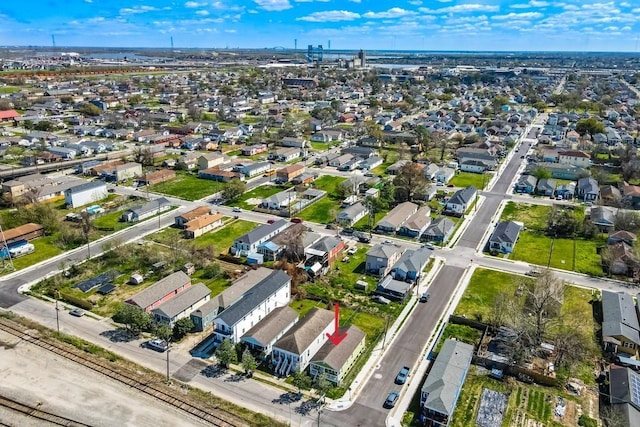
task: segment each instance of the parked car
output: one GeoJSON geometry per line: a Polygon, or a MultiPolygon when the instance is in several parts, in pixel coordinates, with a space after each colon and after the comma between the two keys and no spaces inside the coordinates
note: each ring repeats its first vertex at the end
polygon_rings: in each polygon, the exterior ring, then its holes
{"type": "Polygon", "coordinates": [[[341,261],[345,263],[349,262],[350,260],[351,259],[347,256],[345,256],[341,261]]]}
{"type": "Polygon", "coordinates": [[[395,405],[399,397],[399,393],[395,391],[391,391],[393,392],[390,392],[384,403],[383,407],[386,408],[393,408],[395,405]]]}
{"type": "Polygon", "coordinates": [[[242,212],[242,209],[238,207],[233,207],[232,211],[235,212],[242,212]]]}
{"type": "Polygon", "coordinates": [[[390,303],[391,301],[388,299],[384,297],[379,295],[376,295],[372,297],[372,301],[382,304],[386,305],[390,303]]]}
{"type": "Polygon", "coordinates": [[[293,223],[302,223],[303,221],[303,219],[296,217],[293,218],[292,217],[290,221],[293,223]]]}
{"type": "Polygon", "coordinates": [[[168,343],[166,341],[159,339],[154,339],[147,342],[147,347],[156,351],[161,352],[165,352],[169,347],[168,343]]]}
{"type": "Polygon", "coordinates": [[[77,308],[70,310],[69,314],[76,317],[81,317],[85,315],[85,311],[81,309],[77,308]]]}
{"type": "Polygon", "coordinates": [[[405,384],[406,381],[410,371],[410,367],[404,366],[399,372],[396,377],[395,379],[395,383],[401,385],[405,384]]]}
{"type": "Polygon", "coordinates": [[[271,224],[275,223],[275,220],[274,219],[271,219],[267,220],[268,225],[269,224],[271,224]]]}
{"type": "Polygon", "coordinates": [[[357,251],[357,247],[353,246],[354,247],[349,248],[347,252],[350,255],[354,255],[357,251]]]}
{"type": "Polygon", "coordinates": [[[428,302],[428,301],[430,298],[430,293],[428,292],[424,292],[421,296],[419,300],[422,303],[428,302]]]}

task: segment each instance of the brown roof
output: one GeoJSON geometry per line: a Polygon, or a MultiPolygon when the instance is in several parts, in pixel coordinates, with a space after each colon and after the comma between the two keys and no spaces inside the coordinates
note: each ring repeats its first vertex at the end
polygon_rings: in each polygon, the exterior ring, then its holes
{"type": "Polygon", "coordinates": [[[564,150],[566,151],[561,151],[558,153],[559,155],[575,157],[586,158],[590,158],[590,155],[581,151],[577,150],[564,150]]]}
{"type": "Polygon", "coordinates": [[[638,262],[638,259],[634,253],[632,247],[623,241],[608,246],[611,256],[611,260],[615,261],[619,260],[624,262],[625,264],[630,263],[634,263],[638,262]]]}
{"type": "Polygon", "coordinates": [[[13,240],[21,236],[31,233],[43,230],[43,226],[39,224],[32,223],[28,223],[23,225],[10,229],[3,231],[4,239],[8,241],[13,240]]]}
{"type": "Polygon", "coordinates": [[[174,171],[167,169],[162,169],[149,173],[145,174],[141,179],[144,181],[153,181],[159,179],[171,177],[175,177],[176,175],[174,171]]]}
{"type": "Polygon", "coordinates": [[[216,222],[220,220],[224,217],[222,214],[214,214],[212,215],[206,215],[190,221],[186,225],[186,231],[194,231],[216,222]]]}
{"type": "Polygon", "coordinates": [[[250,338],[262,344],[266,345],[270,343],[286,328],[297,320],[298,316],[297,312],[288,306],[284,306],[275,309],[248,331],[242,338],[250,338]]]}
{"type": "Polygon", "coordinates": [[[290,174],[299,170],[300,170],[304,169],[304,165],[300,164],[293,164],[282,168],[277,171],[278,174],[283,173],[290,174]]]}
{"type": "Polygon", "coordinates": [[[187,222],[205,215],[210,214],[211,210],[208,206],[199,206],[192,210],[185,213],[179,216],[181,217],[187,221],[187,222]]]}

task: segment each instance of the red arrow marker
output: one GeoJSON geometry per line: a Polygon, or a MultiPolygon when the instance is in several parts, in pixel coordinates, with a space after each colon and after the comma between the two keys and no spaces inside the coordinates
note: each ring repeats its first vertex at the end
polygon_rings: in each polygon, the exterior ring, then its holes
{"type": "Polygon", "coordinates": [[[333,334],[329,334],[329,333],[326,334],[328,338],[333,344],[337,346],[347,335],[347,332],[342,335],[339,334],[339,305],[337,302],[335,305],[335,320],[334,318],[335,325],[335,329],[333,334]]]}

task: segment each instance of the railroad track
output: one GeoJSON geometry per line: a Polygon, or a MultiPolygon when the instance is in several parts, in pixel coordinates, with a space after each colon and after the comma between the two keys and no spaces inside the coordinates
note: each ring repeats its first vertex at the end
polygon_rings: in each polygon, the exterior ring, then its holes
{"type": "Polygon", "coordinates": [[[45,411],[19,402],[15,400],[4,396],[0,396],[0,406],[8,409],[14,412],[20,413],[28,417],[37,419],[45,422],[49,425],[54,425],[72,427],[90,427],[90,425],[86,424],[45,411]]]}
{"type": "MultiPolygon", "coordinates": [[[[46,340],[40,337],[38,333],[4,318],[0,318],[0,330],[58,355],[66,359],[77,363],[112,379],[135,389],[172,406],[198,419],[214,426],[225,427],[247,426],[247,423],[222,409],[202,406],[192,402],[179,395],[174,395],[156,382],[152,382],[140,375],[122,371],[116,367],[111,366],[109,362],[87,356],[59,342],[46,340]]],[[[62,425],[85,425],[83,424],[58,424],[62,425]]]]}

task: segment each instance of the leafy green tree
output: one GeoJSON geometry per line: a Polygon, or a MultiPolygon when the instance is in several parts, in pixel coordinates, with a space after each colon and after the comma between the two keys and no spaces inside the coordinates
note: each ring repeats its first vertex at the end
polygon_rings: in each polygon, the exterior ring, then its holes
{"type": "Polygon", "coordinates": [[[370,120],[364,123],[364,125],[366,133],[369,137],[374,139],[378,141],[382,141],[384,137],[384,134],[382,129],[379,124],[374,121],[370,120]]]}
{"type": "Polygon", "coordinates": [[[535,168],[534,168],[531,174],[539,180],[542,179],[547,179],[551,178],[551,172],[546,168],[539,166],[535,168]]]}
{"type": "Polygon", "coordinates": [[[587,134],[594,135],[598,133],[604,133],[605,129],[604,123],[599,122],[595,117],[589,117],[591,118],[582,119],[577,122],[576,127],[576,131],[582,135],[587,134]]]}
{"type": "Polygon", "coordinates": [[[128,100],[129,104],[133,106],[141,103],[142,101],[142,96],[139,94],[133,94],[135,95],[131,95],[128,100]]]}
{"type": "Polygon", "coordinates": [[[103,113],[102,109],[95,105],[90,103],[84,103],[80,108],[80,112],[85,115],[90,116],[98,116],[102,114],[103,113]]]}
{"type": "Polygon", "coordinates": [[[245,193],[246,189],[246,184],[238,179],[233,179],[229,181],[222,191],[222,198],[227,201],[233,201],[240,197],[241,195],[245,193]]]}
{"type": "Polygon", "coordinates": [[[323,371],[316,379],[315,385],[314,385],[319,394],[323,396],[332,388],[333,384],[328,380],[326,372],[323,371]]]}
{"type": "Polygon", "coordinates": [[[243,352],[241,360],[241,364],[246,374],[250,371],[252,371],[256,368],[257,364],[256,360],[249,350],[248,348],[243,352]]]}
{"type": "Polygon", "coordinates": [[[115,322],[123,324],[130,333],[135,336],[139,335],[141,331],[146,330],[152,325],[152,317],[147,311],[129,304],[121,303],[116,310],[113,319],[115,322]]]}
{"type": "Polygon", "coordinates": [[[231,364],[234,364],[238,362],[237,352],[235,346],[231,340],[224,340],[218,347],[215,353],[217,359],[222,366],[227,367],[231,364]]]}
{"type": "Polygon", "coordinates": [[[410,162],[401,167],[393,182],[395,186],[395,193],[396,199],[400,202],[409,201],[409,202],[413,201],[416,196],[424,194],[428,187],[429,183],[426,178],[421,167],[416,163],[410,162]]]}
{"type": "Polygon", "coordinates": [[[310,389],[312,382],[312,378],[303,371],[296,370],[292,375],[292,385],[298,388],[298,392],[300,393],[301,389],[310,389]]]}
{"type": "Polygon", "coordinates": [[[151,331],[154,336],[165,341],[169,341],[173,334],[173,330],[167,323],[157,322],[152,325],[151,331]]]}
{"type": "Polygon", "coordinates": [[[56,129],[55,125],[52,122],[45,120],[41,121],[39,121],[34,127],[35,130],[48,132],[52,131],[56,129]]]}
{"type": "Polygon", "coordinates": [[[194,326],[193,322],[190,317],[186,317],[180,319],[175,322],[173,329],[173,336],[176,341],[180,340],[188,333],[193,330],[194,326]]]}

